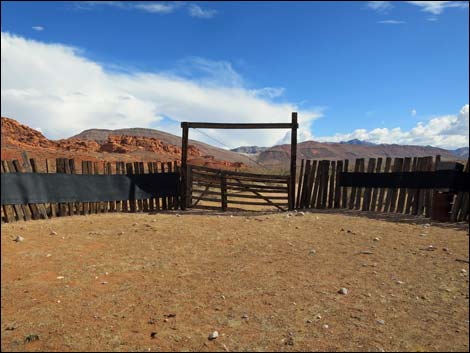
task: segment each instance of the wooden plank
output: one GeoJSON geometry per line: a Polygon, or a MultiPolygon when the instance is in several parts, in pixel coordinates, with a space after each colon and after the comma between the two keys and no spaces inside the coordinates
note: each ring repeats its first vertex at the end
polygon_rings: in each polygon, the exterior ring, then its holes
{"type": "MultiPolygon", "coordinates": [[[[357,188],[356,187],[352,187],[351,189],[351,193],[349,203],[349,209],[354,209],[355,205],[356,191],[357,188]]],[[[356,159],[355,161],[354,172],[359,172],[361,163],[360,159],[356,159]]]]}
{"type": "MultiPolygon", "coordinates": [[[[245,205],[250,205],[269,206],[284,207],[288,207],[289,204],[287,203],[272,203],[260,202],[244,201],[234,200],[230,200],[230,204],[245,205]]],[[[216,200],[219,202],[222,201],[219,199],[213,199],[216,200]]],[[[205,199],[204,198],[201,200],[205,200],[209,201],[211,200],[205,199]]]]}
{"type": "MultiPolygon", "coordinates": [[[[454,222],[465,219],[465,210],[466,209],[462,210],[463,202],[465,197],[465,193],[464,192],[460,192],[455,196],[451,211],[451,222],[454,222]]],[[[470,163],[470,159],[468,159],[464,170],[465,172],[469,172],[470,163]]],[[[468,211],[468,206],[466,210],[468,211]]],[[[467,198],[467,202],[468,204],[468,200],[467,198]]]]}
{"type": "Polygon", "coordinates": [[[227,194],[227,186],[226,184],[227,182],[224,171],[223,173],[222,171],[220,177],[221,186],[220,188],[221,192],[220,197],[221,195],[221,207],[223,211],[226,211],[227,209],[227,201],[228,203],[227,194]]]}
{"type": "MultiPolygon", "coordinates": [[[[135,173],[134,172],[133,163],[129,162],[127,162],[126,165],[126,173],[127,175],[131,175],[135,173]]],[[[136,212],[137,205],[136,200],[129,200],[129,211],[132,212],[136,212]]]]}
{"type": "MultiPolygon", "coordinates": [[[[429,213],[428,214],[430,215],[432,211],[434,199],[434,195],[437,190],[433,189],[430,191],[429,199],[430,197],[429,211],[428,209],[429,213]]],[[[436,155],[435,160],[433,163],[432,168],[433,171],[437,171],[438,169],[438,167],[441,162],[441,155],[436,155]]]]}
{"type": "Polygon", "coordinates": [[[313,179],[313,186],[312,184],[313,189],[311,198],[309,206],[309,208],[316,208],[317,206],[317,201],[319,198],[320,189],[321,171],[321,161],[313,161],[313,163],[311,171],[311,182],[313,179]]]}
{"type": "MultiPolygon", "coordinates": [[[[70,202],[68,202],[67,205],[67,215],[69,215],[70,216],[75,214],[74,207],[74,203],[70,202]]],[[[69,164],[69,160],[66,158],[63,159],[65,174],[71,174],[71,169],[69,164]]]]}
{"type": "MultiPolygon", "coordinates": [[[[265,196],[255,191],[246,189],[248,190],[246,191],[250,191],[252,192],[260,198],[261,198],[267,202],[269,204],[278,208],[283,211],[285,210],[277,204],[273,203],[270,199],[272,197],[265,196]]],[[[289,199],[289,195],[288,193],[288,197],[289,199]]],[[[290,205],[289,201],[288,204],[289,205],[290,205]]],[[[233,203],[232,201],[231,203],[233,203]]]]}
{"type": "MultiPolygon", "coordinates": [[[[417,215],[422,215],[424,211],[424,198],[425,194],[423,189],[418,189],[417,206],[417,215]]],[[[426,168],[426,157],[422,157],[418,162],[418,167],[419,171],[424,171],[426,168]]]]}
{"type": "MultiPolygon", "coordinates": [[[[406,197],[408,193],[406,188],[400,188],[399,192],[399,196],[396,211],[398,213],[403,213],[405,205],[406,197]]],[[[402,171],[405,172],[410,172],[412,160],[411,157],[407,157],[404,159],[402,171]]]]}
{"type": "MultiPolygon", "coordinates": [[[[150,212],[154,212],[155,210],[155,198],[152,198],[148,200],[149,204],[149,208],[150,212]]],[[[152,162],[147,162],[148,172],[150,174],[154,174],[154,171],[152,162]]]]}
{"type": "MultiPolygon", "coordinates": [[[[105,206],[103,202],[96,202],[95,204],[96,206],[95,211],[96,209],[96,213],[102,213],[104,209],[104,205],[105,206]]],[[[100,174],[99,171],[99,166],[97,161],[94,161],[93,164],[93,174],[100,174]]]]}
{"type": "MultiPolygon", "coordinates": [[[[356,210],[360,210],[361,208],[362,196],[363,187],[358,187],[356,188],[355,205],[354,207],[356,210]]],[[[365,159],[361,157],[359,167],[359,172],[364,172],[365,168],[365,159]]]]}
{"type": "MultiPolygon", "coordinates": [[[[348,187],[341,187],[341,208],[348,208],[348,187]]],[[[349,168],[349,160],[345,159],[343,165],[343,172],[348,172],[349,168]]]]}
{"type": "MultiPolygon", "coordinates": [[[[227,177],[232,176],[238,176],[243,177],[243,176],[256,179],[264,179],[271,180],[269,179],[280,180],[286,183],[288,176],[281,175],[275,174],[260,174],[243,172],[227,171],[229,170],[223,172],[225,172],[227,176],[227,177]]],[[[205,172],[217,174],[220,170],[220,169],[211,168],[207,167],[191,165],[191,169],[196,172],[205,172]]]]}
{"type": "MultiPolygon", "coordinates": [[[[14,222],[17,220],[17,214],[16,214],[14,206],[10,205],[3,205],[2,208],[4,213],[5,221],[5,222],[9,223],[14,222]]],[[[9,172],[6,161],[1,161],[0,165],[1,167],[1,172],[3,173],[7,173],[9,172]]]]}
{"type": "MultiPolygon", "coordinates": [[[[426,217],[430,217],[431,203],[431,197],[432,191],[431,189],[427,189],[425,190],[424,191],[424,216],[426,217]]],[[[431,171],[435,170],[433,163],[433,158],[431,155],[430,157],[426,157],[425,162],[426,160],[426,171],[431,171]]]]}
{"type": "Polygon", "coordinates": [[[190,204],[190,199],[188,203],[188,181],[187,177],[188,171],[187,161],[188,143],[188,133],[189,133],[188,129],[189,127],[187,122],[181,122],[182,131],[182,141],[181,174],[181,188],[182,202],[181,207],[184,211],[190,204]]]}
{"type": "Polygon", "coordinates": [[[310,159],[305,162],[305,167],[304,171],[303,182],[300,199],[300,208],[304,208],[308,207],[308,204],[307,199],[309,202],[309,187],[311,168],[312,168],[310,159]]]}
{"type": "MultiPolygon", "coordinates": [[[[400,189],[401,188],[393,188],[390,200],[389,208],[389,212],[395,212],[397,204],[398,197],[400,189]]],[[[403,158],[395,158],[394,171],[395,172],[401,172],[403,167],[403,158]]]]}
{"type": "MultiPolygon", "coordinates": [[[[155,206],[157,211],[160,211],[161,207],[161,199],[159,198],[155,198],[155,206]]],[[[153,168],[153,172],[157,174],[159,173],[158,168],[158,163],[156,162],[152,162],[153,168]]]]}
{"type": "MultiPolygon", "coordinates": [[[[385,200],[385,196],[389,194],[387,188],[380,188],[377,210],[379,212],[384,212],[385,208],[386,201],[385,200]]],[[[387,157],[385,161],[384,173],[386,173],[390,172],[391,167],[392,159],[391,157],[387,157]]]]}
{"type": "Polygon", "coordinates": [[[341,194],[341,189],[342,189],[339,184],[339,177],[341,172],[343,168],[343,161],[339,159],[336,163],[335,183],[334,205],[335,210],[336,209],[340,208],[341,194]]]}
{"type": "MultiPolygon", "coordinates": [[[[28,206],[29,205],[19,205],[19,207],[21,210],[22,217],[23,217],[25,221],[31,220],[32,217],[31,212],[28,206]]],[[[18,173],[21,170],[18,170],[19,164],[17,160],[12,160],[14,161],[7,161],[7,162],[10,172],[18,173]]]]}
{"type": "MultiPolygon", "coordinates": [[[[69,159],[68,161],[70,169],[71,174],[78,174],[78,171],[76,167],[75,159],[69,159]]],[[[83,203],[77,202],[74,203],[75,209],[75,214],[79,215],[84,213],[80,210],[83,208],[83,203]]]]}
{"type": "MultiPolygon", "coordinates": [[[[172,196],[168,198],[169,206],[170,209],[176,209],[176,201],[174,196],[172,196]]],[[[173,164],[170,160],[170,162],[167,162],[167,169],[169,173],[173,173],[174,172],[173,168],[173,164]]]]}
{"type": "MultiPolygon", "coordinates": [[[[168,210],[168,198],[166,197],[162,197],[162,209],[164,210],[168,210]]],[[[166,173],[165,168],[165,164],[162,162],[160,163],[161,173],[166,173]]],[[[187,190],[190,188],[188,187],[185,189],[187,190]]],[[[187,203],[187,206],[191,205],[187,203]]]]}
{"type": "Polygon", "coordinates": [[[301,160],[301,165],[300,170],[298,183],[297,190],[297,194],[295,204],[295,208],[298,209],[300,208],[300,200],[302,187],[303,181],[304,174],[303,176],[304,164],[304,159],[301,160]]]}
{"type": "MultiPolygon", "coordinates": [[[[217,123],[195,122],[185,122],[180,124],[184,130],[183,123],[189,128],[196,128],[219,129],[289,129],[293,128],[293,123],[217,123]]],[[[298,124],[294,127],[298,128],[298,124]]]]}
{"type": "MultiPolygon", "coordinates": [[[[364,211],[368,211],[370,210],[371,198],[372,188],[365,188],[364,192],[364,196],[362,206],[362,210],[364,211]]],[[[369,158],[367,168],[367,172],[369,173],[373,173],[375,168],[376,160],[375,158],[369,158]]]]}
{"type": "MultiPolygon", "coordinates": [[[[55,203],[49,203],[48,206],[49,207],[48,212],[48,216],[52,218],[57,216],[57,204],[55,203]]],[[[46,173],[53,173],[52,162],[47,159],[45,161],[46,173]]]]}
{"type": "MultiPolygon", "coordinates": [[[[82,205],[82,209],[83,215],[88,215],[90,212],[90,207],[91,203],[89,202],[83,202],[82,205]]],[[[83,161],[82,159],[82,174],[84,175],[89,174],[87,161],[83,161]]]]}
{"type": "MultiPolygon", "coordinates": [[[[38,204],[38,210],[40,214],[40,218],[43,219],[47,219],[49,218],[47,212],[46,205],[44,204],[38,204]]],[[[30,159],[28,160],[29,164],[28,168],[34,173],[39,173],[38,167],[35,159],[30,159]]]]}
{"type": "Polygon", "coordinates": [[[332,208],[334,207],[335,187],[334,183],[335,183],[336,163],[336,161],[331,161],[331,170],[329,184],[329,189],[328,204],[328,208],[332,208]]]}
{"type": "Polygon", "coordinates": [[[329,176],[330,162],[329,160],[325,160],[323,164],[322,179],[322,195],[320,207],[324,210],[327,206],[328,194],[328,186],[329,176]]]}
{"type": "Polygon", "coordinates": [[[318,161],[313,159],[308,176],[308,184],[305,205],[306,208],[310,208],[313,207],[313,202],[312,200],[314,196],[313,194],[314,192],[314,186],[318,165],[318,161]]]}
{"type": "MultiPolygon", "coordinates": [[[[379,190],[379,188],[374,188],[373,187],[371,200],[369,208],[370,211],[375,211],[377,207],[377,202],[379,190]]],[[[375,171],[375,173],[380,173],[382,165],[382,158],[378,158],[377,161],[375,171]]]]}
{"type": "MultiPolygon", "coordinates": [[[[416,190],[414,189],[408,188],[407,191],[407,195],[404,212],[406,214],[412,214],[412,210],[413,202],[415,196],[416,190]]],[[[412,162],[411,169],[412,172],[417,170],[418,157],[414,157],[412,162]]]]}
{"type": "MultiPolygon", "coordinates": [[[[33,220],[41,219],[45,219],[48,217],[44,209],[43,213],[40,209],[41,205],[43,210],[44,208],[45,207],[41,204],[28,204],[29,207],[32,215],[33,220]]],[[[22,154],[23,164],[20,168],[22,172],[32,173],[33,172],[31,164],[28,157],[27,153],[23,151],[22,154]]]]}

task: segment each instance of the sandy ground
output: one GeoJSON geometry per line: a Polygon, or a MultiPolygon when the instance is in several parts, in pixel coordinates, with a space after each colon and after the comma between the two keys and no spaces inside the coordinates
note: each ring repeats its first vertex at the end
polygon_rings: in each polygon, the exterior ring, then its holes
{"type": "Polygon", "coordinates": [[[317,212],[288,217],[285,213],[246,215],[186,214],[104,214],[2,225],[1,244],[1,351],[87,350],[120,351],[324,351],[399,351],[469,351],[469,345],[469,239],[467,225],[425,225],[426,220],[397,218],[354,213],[317,212]],[[211,342],[207,336],[216,329],[220,336],[211,342]],[[23,242],[12,241],[18,234],[25,238],[23,242]],[[343,287],[348,289],[347,296],[337,293],[343,287]]]}

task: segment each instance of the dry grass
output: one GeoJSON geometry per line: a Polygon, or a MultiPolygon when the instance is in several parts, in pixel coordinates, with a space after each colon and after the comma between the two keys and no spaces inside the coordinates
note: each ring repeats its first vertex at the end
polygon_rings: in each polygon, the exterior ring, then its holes
{"type": "Polygon", "coordinates": [[[281,213],[262,215],[226,215],[186,213],[178,217],[173,214],[104,214],[2,225],[2,286],[2,351],[86,350],[131,351],[238,351],[351,350],[355,351],[400,350],[422,351],[433,350],[469,351],[468,264],[455,259],[468,259],[469,241],[467,229],[433,225],[427,229],[419,220],[403,222],[324,212],[291,217],[281,213]],[[215,341],[208,341],[207,335],[217,329],[221,335],[215,341]],[[25,344],[25,336],[37,333],[39,340],[25,344]],[[341,286],[349,289],[348,296],[336,293],[341,286]],[[11,240],[21,234],[26,240],[18,244],[11,240]],[[430,244],[437,248],[433,251],[426,250],[430,244]],[[5,330],[15,322],[15,330],[5,330]],[[59,235],[50,235],[51,230],[59,235]]]}

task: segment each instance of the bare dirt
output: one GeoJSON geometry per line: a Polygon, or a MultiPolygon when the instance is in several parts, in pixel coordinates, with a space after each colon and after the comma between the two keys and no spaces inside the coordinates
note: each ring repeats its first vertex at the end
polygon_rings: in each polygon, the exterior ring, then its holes
{"type": "Polygon", "coordinates": [[[288,217],[286,213],[221,215],[215,214],[102,214],[2,225],[1,336],[1,351],[227,351],[401,351],[469,351],[469,292],[468,271],[469,239],[467,225],[425,225],[427,220],[365,216],[349,213],[318,212],[288,217]],[[216,330],[220,333],[217,339],[209,341],[207,335],[216,330]],[[25,238],[22,242],[12,241],[18,234],[25,238]],[[339,294],[338,289],[345,287],[348,295],[339,294]]]}

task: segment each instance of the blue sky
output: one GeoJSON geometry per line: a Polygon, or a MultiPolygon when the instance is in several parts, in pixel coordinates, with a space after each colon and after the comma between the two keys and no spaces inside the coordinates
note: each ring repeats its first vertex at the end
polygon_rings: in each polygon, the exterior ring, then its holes
{"type": "MultiPolygon", "coordinates": [[[[85,128],[102,127],[150,126],[179,134],[178,121],[185,120],[225,121],[287,121],[291,110],[298,110],[301,122],[301,138],[333,141],[351,138],[363,138],[376,142],[429,144],[451,148],[468,145],[469,27],[468,6],[466,2],[150,2],[16,2],[2,1],[2,73],[2,113],[41,130],[52,138],[67,137],[85,128]],[[96,101],[101,92],[106,101],[96,101]],[[24,75],[18,83],[15,75],[24,75]]],[[[214,137],[225,140],[230,147],[243,144],[271,144],[285,140],[284,132],[264,132],[229,135],[225,132],[211,131],[214,137]]]]}

